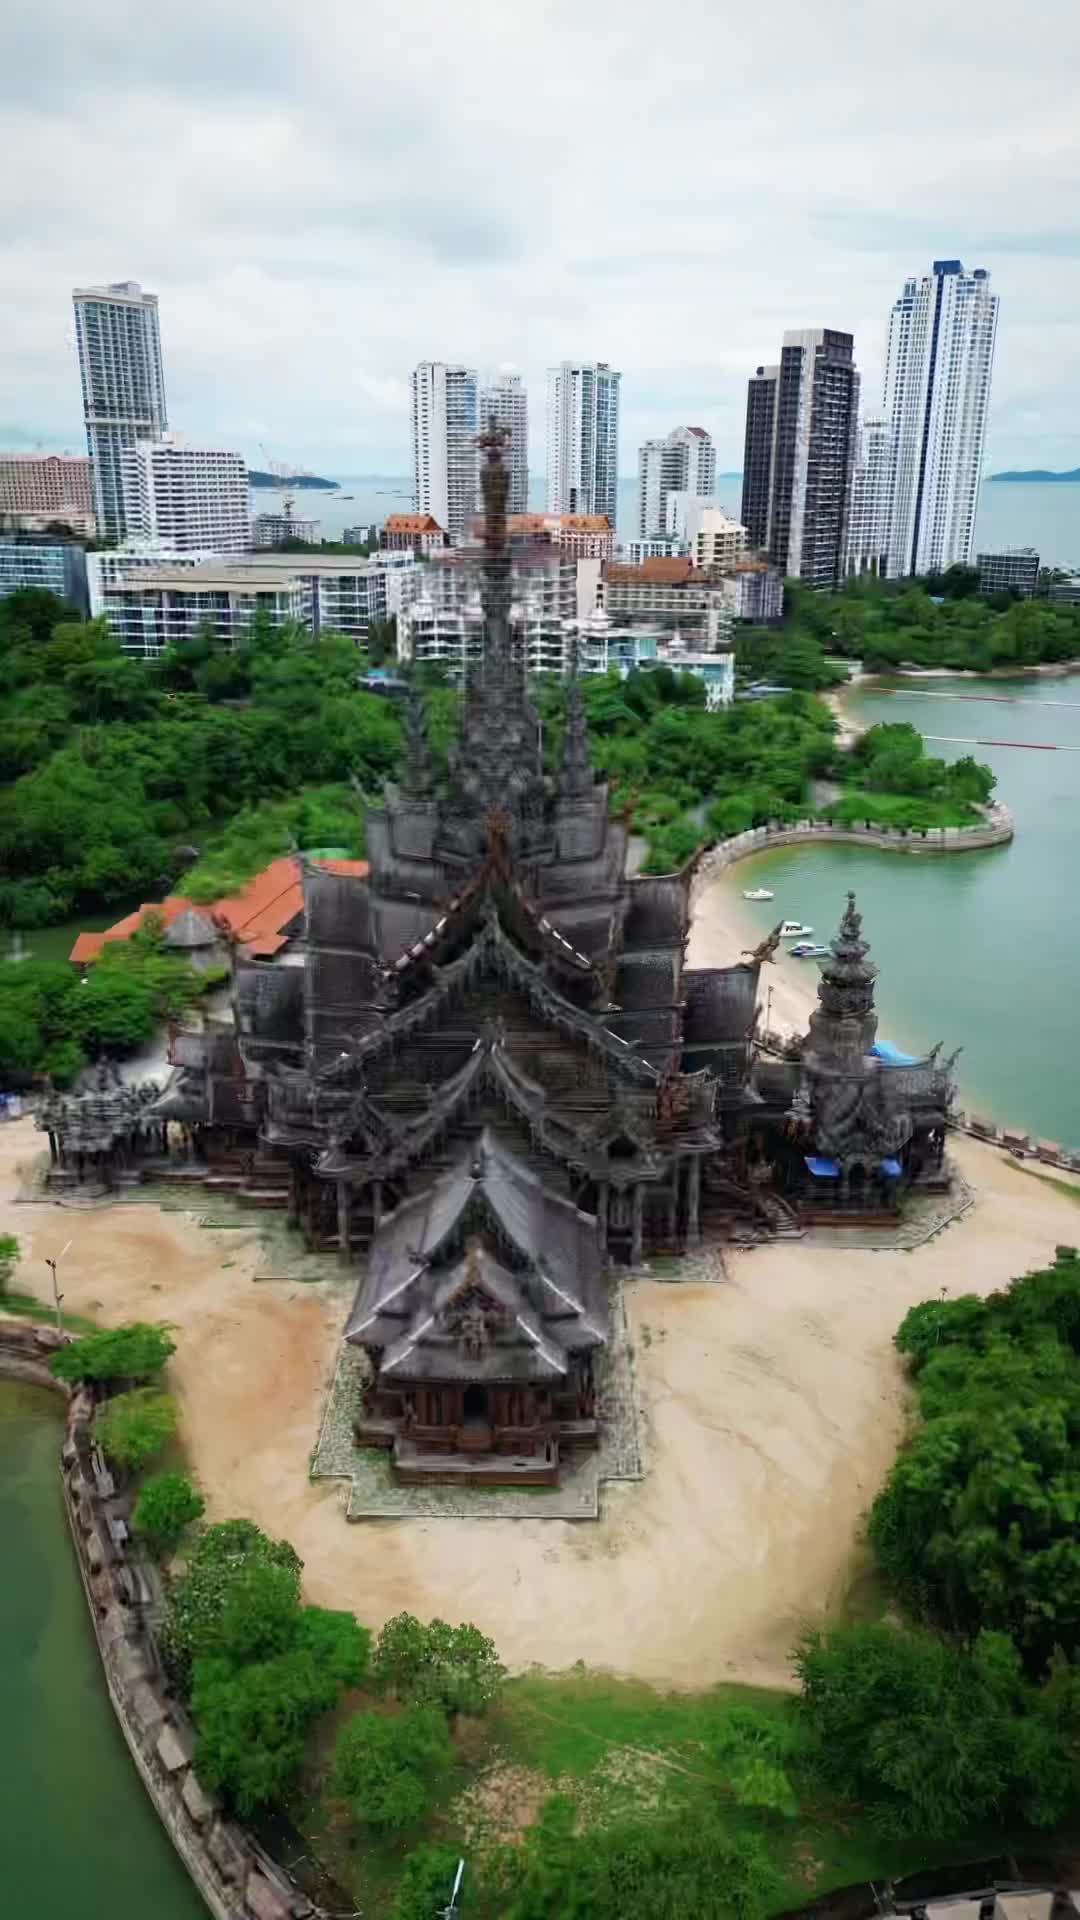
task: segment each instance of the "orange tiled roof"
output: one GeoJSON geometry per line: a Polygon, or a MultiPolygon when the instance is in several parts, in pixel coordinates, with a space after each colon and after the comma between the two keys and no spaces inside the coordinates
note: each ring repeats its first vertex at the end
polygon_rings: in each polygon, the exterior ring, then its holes
{"type": "Polygon", "coordinates": [[[637,564],[618,564],[608,566],[607,577],[608,583],[634,585],[666,584],[678,585],[687,583],[699,574],[691,558],[683,556],[657,557],[644,560],[637,564]]]}
{"type": "Polygon", "coordinates": [[[571,531],[602,533],[609,533],[612,529],[608,516],[601,514],[565,514],[559,517],[559,522],[562,528],[571,531]]]}
{"type": "MultiPolygon", "coordinates": [[[[285,856],[273,862],[235,894],[202,909],[232,942],[245,948],[251,958],[270,958],[287,943],[289,926],[302,911],[303,899],[299,862],[292,856],[285,856]]],[[[102,933],[80,933],[69,955],[70,964],[85,965],[98,958],[106,941],[130,939],[147,915],[156,914],[167,928],[194,903],[182,896],[170,896],[162,903],[146,903],[102,933]]],[[[367,861],[329,860],[315,863],[334,873],[365,877],[369,869],[367,861]]]]}
{"type": "Polygon", "coordinates": [[[437,521],[429,514],[396,513],[388,516],[385,524],[386,532],[403,533],[442,533],[442,529],[437,521]]]}

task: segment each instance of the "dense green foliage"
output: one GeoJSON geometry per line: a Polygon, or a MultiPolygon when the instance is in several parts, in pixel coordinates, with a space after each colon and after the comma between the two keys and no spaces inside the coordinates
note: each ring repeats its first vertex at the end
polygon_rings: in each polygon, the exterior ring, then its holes
{"type": "Polygon", "coordinates": [[[904,664],[986,672],[996,668],[1019,668],[1080,658],[1080,609],[1052,606],[1044,598],[1013,602],[1006,595],[984,600],[972,590],[978,579],[967,569],[952,569],[946,576],[887,584],[864,576],[836,594],[814,594],[787,587],[785,628],[789,635],[825,646],[831,652],[861,659],[868,670],[879,670],[904,664]]]}
{"type": "Polygon", "coordinates": [[[286,799],[267,799],[239,810],[194,865],[180,876],[175,890],[198,903],[209,903],[229,897],[272,861],[294,851],[340,846],[350,857],[361,857],[364,851],[362,818],[354,789],[342,783],[311,787],[286,799]]]}
{"type": "Polygon", "coordinates": [[[392,1717],[370,1711],[353,1715],[342,1728],[336,1745],[332,1781],[333,1791],[347,1804],[354,1819],[377,1830],[399,1830],[414,1824],[425,1811],[437,1782],[450,1766],[451,1751],[445,1716],[437,1707],[410,1706],[392,1717]]]}
{"type": "Polygon", "coordinates": [[[869,1535],[881,1562],[914,1612],[969,1640],[983,1628],[1009,1634],[1032,1673],[1043,1671],[1057,1647],[1072,1659],[1080,1655],[1080,1263],[1075,1249],[1059,1248],[1053,1266],[1024,1276],[984,1301],[968,1298],[922,1306],[906,1316],[896,1340],[911,1359],[923,1420],[874,1505],[869,1535]]]}
{"type": "Polygon", "coordinates": [[[0,1235],[0,1297],[6,1295],[10,1281],[20,1259],[20,1247],[16,1237],[9,1235],[0,1235]]]}
{"type": "Polygon", "coordinates": [[[538,1823],[526,1831],[520,1846],[505,1850],[502,1863],[505,1920],[606,1920],[618,1920],[637,1911],[655,1920],[755,1920],[775,1905],[781,1882],[765,1838],[749,1831],[737,1834],[703,1808],[696,1819],[624,1819],[582,1835],[576,1832],[577,1809],[572,1797],[556,1794],[546,1804],[538,1823]]]}
{"type": "Polygon", "coordinates": [[[171,1592],[162,1643],[174,1672],[188,1685],[198,1732],[196,1766],[200,1780],[244,1814],[282,1793],[301,1762],[306,1731],[314,1718],[334,1705],[344,1688],[358,1685],[366,1673],[370,1637],[351,1615],[300,1603],[300,1563],[289,1543],[271,1540],[249,1521],[235,1520],[211,1527],[202,1534],[171,1592]]]}
{"type": "Polygon", "coordinates": [[[152,917],[127,941],[108,942],[84,979],[66,962],[25,961],[0,966],[0,1079],[22,1083],[39,1074],[49,1074],[59,1085],[67,1084],[99,1054],[124,1055],[147,1043],[163,1021],[177,1016],[220,978],[211,973],[196,974],[183,958],[166,951],[152,917]]]}
{"type": "Polygon", "coordinates": [[[492,1642],[469,1623],[453,1627],[437,1619],[426,1625],[405,1612],[387,1621],[379,1636],[372,1663],[373,1678],[380,1687],[395,1694],[397,1699],[438,1706],[446,1713],[481,1713],[495,1700],[505,1673],[492,1642]]]}
{"type": "Polygon", "coordinates": [[[0,601],[0,782],[0,925],[43,925],[81,909],[164,895],[189,860],[188,843],[212,837],[215,823],[247,806],[354,778],[373,788],[397,761],[401,725],[391,702],[357,688],[366,658],[344,637],[274,630],[254,621],[246,645],[225,654],[204,634],[149,665],[124,658],[103,622],[75,623],[54,596],[27,590],[0,601]]]}
{"type": "Polygon", "coordinates": [[[68,1382],[146,1381],[158,1376],[176,1348],[169,1326],[149,1323],[130,1323],[120,1327],[92,1332],[68,1344],[51,1357],[50,1370],[55,1377],[68,1382]]]}
{"type": "Polygon", "coordinates": [[[1025,1678],[1019,1655],[1005,1634],[978,1633],[970,1649],[953,1645],[926,1631],[876,1624],[807,1635],[796,1657],[802,1685],[800,1711],[812,1737],[814,1757],[822,1778],[866,1811],[887,1832],[907,1830],[926,1835],[947,1835],[981,1821],[1019,1815],[1033,1826],[1050,1826],[1077,1810],[1080,1781],[1080,1674],[1059,1662],[1048,1687],[1039,1689],[1025,1678]]]}
{"type": "Polygon", "coordinates": [[[149,1478],[141,1487],[132,1515],[133,1530],[145,1538],[153,1551],[159,1555],[174,1552],[187,1528],[200,1518],[206,1505],[186,1474],[167,1470],[149,1478]]]}
{"type": "Polygon", "coordinates": [[[177,1409],[173,1398],[151,1388],[139,1388],[116,1396],[99,1408],[94,1423],[95,1436],[108,1462],[128,1472],[138,1472],[168,1443],[176,1431],[177,1409]]]}
{"type": "Polygon", "coordinates": [[[409,1853],[399,1882],[393,1908],[392,1920],[433,1920],[447,1904],[456,1872],[459,1856],[456,1851],[443,1845],[422,1845],[409,1853]]]}

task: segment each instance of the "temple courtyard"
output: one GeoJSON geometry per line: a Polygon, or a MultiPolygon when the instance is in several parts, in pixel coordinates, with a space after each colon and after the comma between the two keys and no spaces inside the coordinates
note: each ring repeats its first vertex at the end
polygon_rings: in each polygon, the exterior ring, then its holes
{"type": "Polygon", "coordinates": [[[565,1668],[578,1661],[675,1688],[728,1680],[783,1685],[789,1676],[788,1650],[801,1625],[842,1604],[859,1575],[859,1524],[904,1435],[907,1396],[890,1338],[907,1307],[939,1292],[990,1291],[1080,1238],[1080,1193],[1021,1168],[994,1149],[960,1137],[950,1147],[977,1200],[967,1215],[915,1252],[850,1250],[805,1241],[758,1247],[694,1265],[706,1283],[680,1281],[676,1264],[663,1262],[663,1278],[631,1280],[625,1289],[645,1471],[642,1480],[604,1486],[599,1520],[466,1518],[344,1520],[348,1483],[308,1476],[355,1282],[328,1261],[281,1261],[281,1226],[233,1212],[233,1227],[199,1223],[227,1217],[220,1204],[196,1194],[183,1212],[143,1203],[84,1208],[17,1201],[42,1142],[28,1118],[0,1128],[0,1231],[18,1235],[24,1256],[16,1285],[48,1297],[46,1261],[72,1242],[60,1268],[67,1309],[112,1324],[138,1317],[173,1321],[179,1347],[170,1369],[187,1455],[215,1519],[243,1514],[292,1541],[305,1562],[305,1588],[312,1601],[351,1608],[372,1627],[399,1610],[473,1621],[494,1637],[508,1665],[565,1668]]]}

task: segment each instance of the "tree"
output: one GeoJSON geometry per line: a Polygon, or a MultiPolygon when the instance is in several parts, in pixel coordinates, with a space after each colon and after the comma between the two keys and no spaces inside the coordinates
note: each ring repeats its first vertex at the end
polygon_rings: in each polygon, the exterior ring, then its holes
{"type": "Polygon", "coordinates": [[[194,1765],[200,1782],[209,1790],[223,1793],[236,1812],[245,1816],[282,1793],[302,1760],[305,1731],[313,1718],[334,1703],[336,1689],[320,1675],[314,1655],[300,1648],[266,1659],[237,1667],[224,1657],[203,1658],[195,1664],[191,1699],[198,1735],[194,1765]]]}
{"type": "Polygon", "coordinates": [[[437,1845],[424,1845],[414,1849],[407,1857],[395,1898],[392,1920],[436,1920],[447,1905],[454,1882],[459,1856],[453,1848],[437,1845]]]}
{"type": "Polygon", "coordinates": [[[378,1830],[397,1831],[414,1823],[426,1809],[435,1785],[450,1765],[451,1749],[444,1715],[436,1707],[409,1706],[393,1718],[371,1712],[355,1714],[343,1727],[336,1746],[332,1780],[334,1792],[347,1802],[355,1819],[378,1830]]]}
{"type": "Polygon", "coordinates": [[[95,1435],[107,1459],[121,1469],[136,1472],[167,1444],[175,1432],[177,1423],[176,1405],[172,1397],[148,1388],[141,1388],[117,1396],[98,1410],[95,1420],[95,1435]]]}
{"type": "Polygon", "coordinates": [[[445,1712],[483,1712],[496,1697],[505,1674],[492,1641],[468,1623],[453,1627],[437,1619],[426,1626],[406,1612],[387,1621],[379,1636],[373,1661],[373,1676],[377,1684],[402,1699],[440,1705],[445,1712]]]}
{"type": "Polygon", "coordinates": [[[1054,1823],[1077,1788],[1072,1694],[1063,1673],[1058,1708],[1047,1711],[1024,1675],[1018,1654],[1004,1634],[980,1633],[970,1651],[954,1647],[927,1632],[877,1624],[807,1634],[795,1653],[801,1681],[800,1714],[812,1740],[814,1762],[823,1777],[888,1830],[945,1835],[1014,1807],[1033,1822],[1054,1823]]]}
{"type": "Polygon", "coordinates": [[[172,1586],[162,1638],[171,1667],[183,1676],[189,1675],[193,1661],[202,1655],[221,1655],[226,1632],[232,1649],[244,1640],[246,1615],[249,1610],[257,1616],[261,1592],[266,1595],[268,1624],[282,1607],[283,1583],[274,1576],[284,1572],[297,1621],[302,1564],[289,1542],[272,1540],[250,1521],[239,1519],[216,1524],[202,1533],[180,1579],[172,1586]],[[260,1578],[266,1572],[270,1576],[261,1589],[260,1578]]]}
{"type": "Polygon", "coordinates": [[[0,1234],[0,1299],[7,1292],[11,1278],[20,1259],[20,1250],[18,1240],[13,1236],[0,1234]]]}
{"type": "Polygon", "coordinates": [[[144,1483],[135,1505],[132,1521],[134,1531],[144,1536],[156,1554],[167,1554],[175,1550],[188,1526],[201,1517],[206,1505],[186,1474],[166,1471],[153,1476],[144,1483]]]}
{"type": "Polygon", "coordinates": [[[103,1382],[121,1380],[146,1381],[159,1375],[175,1349],[170,1327],[164,1324],[130,1323],[121,1327],[94,1332],[73,1341],[52,1356],[49,1369],[56,1378],[71,1383],[91,1381],[103,1382]]]}

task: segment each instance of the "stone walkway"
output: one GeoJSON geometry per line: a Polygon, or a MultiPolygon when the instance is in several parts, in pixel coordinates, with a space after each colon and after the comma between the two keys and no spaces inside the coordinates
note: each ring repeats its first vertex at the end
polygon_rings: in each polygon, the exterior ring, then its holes
{"type": "Polygon", "coordinates": [[[395,1481],[389,1455],[381,1449],[357,1447],[353,1437],[353,1422],[368,1375],[368,1360],[358,1349],[342,1344],[310,1470],[312,1479],[337,1478],[349,1480],[345,1515],[350,1522],[371,1518],[516,1518],[574,1520],[599,1518],[601,1486],[611,1480],[640,1480],[644,1474],[638,1394],[622,1284],[617,1281],[612,1289],[610,1344],[596,1366],[598,1410],[602,1433],[597,1448],[564,1460],[558,1487],[508,1487],[404,1486],[395,1481]]]}

